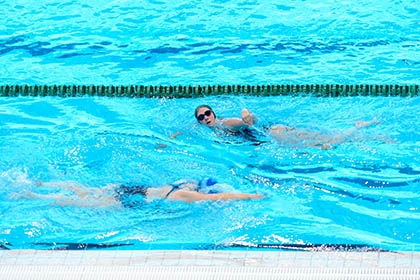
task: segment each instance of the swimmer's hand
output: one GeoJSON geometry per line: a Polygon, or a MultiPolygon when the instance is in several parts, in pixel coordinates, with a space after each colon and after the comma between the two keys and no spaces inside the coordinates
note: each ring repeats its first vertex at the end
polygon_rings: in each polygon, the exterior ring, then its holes
{"type": "Polygon", "coordinates": [[[177,137],[183,133],[180,132],[175,132],[177,133],[173,133],[170,137],[172,139],[176,138],[177,137]]]}
{"type": "Polygon", "coordinates": [[[167,145],[162,143],[156,143],[155,148],[156,149],[162,149],[167,147],[167,145]]]}
{"type": "Polygon", "coordinates": [[[244,109],[241,111],[242,121],[249,126],[251,126],[257,122],[258,121],[256,117],[253,113],[246,109],[244,109]]]}
{"type": "MultiPolygon", "coordinates": [[[[156,143],[155,148],[156,149],[162,149],[167,147],[167,145],[162,143],[156,143]]],[[[177,133],[173,133],[170,137],[170,139],[173,139],[182,134],[181,132],[175,132],[177,133]]]]}

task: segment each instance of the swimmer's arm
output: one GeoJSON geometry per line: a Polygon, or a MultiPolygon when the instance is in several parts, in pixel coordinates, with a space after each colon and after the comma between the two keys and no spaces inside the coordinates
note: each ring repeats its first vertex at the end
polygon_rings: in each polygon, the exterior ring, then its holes
{"type": "Polygon", "coordinates": [[[250,127],[245,123],[244,123],[242,119],[236,118],[231,118],[227,119],[223,119],[222,121],[223,125],[227,127],[229,129],[234,131],[238,131],[245,128],[250,127]]]}
{"type": "Polygon", "coordinates": [[[227,193],[207,194],[190,191],[179,191],[170,195],[170,199],[171,198],[187,202],[189,203],[197,201],[216,201],[241,200],[260,199],[264,196],[257,194],[235,193],[227,193]]]}
{"type": "Polygon", "coordinates": [[[242,120],[243,122],[249,126],[251,126],[257,123],[258,122],[258,118],[250,111],[244,108],[241,112],[242,120]]]}
{"type": "Polygon", "coordinates": [[[252,126],[258,122],[258,119],[253,113],[246,109],[241,110],[242,119],[237,118],[233,118],[222,120],[222,123],[230,129],[236,131],[238,131],[247,127],[252,126]]]}

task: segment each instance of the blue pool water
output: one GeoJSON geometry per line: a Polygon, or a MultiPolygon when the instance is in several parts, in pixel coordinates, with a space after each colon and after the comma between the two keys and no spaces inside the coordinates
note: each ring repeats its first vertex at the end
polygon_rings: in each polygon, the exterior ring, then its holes
{"type": "Polygon", "coordinates": [[[420,73],[420,25],[419,20],[420,8],[417,0],[353,1],[317,0],[277,1],[270,0],[242,1],[100,1],[14,1],[8,0],[0,2],[0,8],[7,12],[0,20],[0,64],[7,66],[0,69],[1,83],[16,84],[110,84],[114,85],[139,84],[189,85],[222,84],[249,84],[304,83],[375,84],[380,83],[417,84],[420,73]]]}
{"type": "Polygon", "coordinates": [[[419,226],[419,194],[420,162],[418,155],[420,135],[417,129],[419,98],[342,98],[332,99],[277,97],[255,98],[231,97],[217,97],[197,99],[151,99],[69,98],[0,98],[1,118],[0,195],[1,199],[0,240],[10,248],[58,248],[60,243],[73,244],[125,244],[127,249],[184,249],[244,246],[265,246],[325,244],[354,244],[389,250],[418,250],[420,245],[419,226]],[[238,191],[263,193],[267,198],[260,201],[250,201],[184,204],[165,202],[152,203],[139,209],[121,209],[94,207],[56,206],[52,200],[33,200],[15,195],[30,191],[41,193],[54,193],[58,191],[35,186],[40,181],[76,181],[94,188],[108,184],[130,182],[155,186],[184,178],[199,179],[209,175],[221,182],[233,185],[238,191]],[[315,148],[298,148],[273,141],[259,145],[236,138],[219,138],[206,128],[197,126],[192,110],[201,103],[210,103],[221,116],[239,115],[239,109],[245,105],[259,116],[262,124],[271,122],[292,125],[309,130],[333,134],[351,127],[357,120],[369,120],[375,117],[383,123],[359,131],[348,141],[331,150],[319,150],[315,148]],[[183,133],[174,139],[169,136],[178,131],[183,133]]]}
{"type": "MultiPolygon", "coordinates": [[[[419,179],[420,175],[418,98],[377,98],[363,97],[328,99],[285,97],[246,98],[225,96],[196,99],[30,98],[0,98],[0,244],[7,248],[77,248],[82,243],[93,249],[99,244],[120,245],[128,249],[204,249],[287,245],[294,246],[317,244],[352,244],[387,250],[419,251],[420,247],[419,179]],[[74,180],[95,188],[111,182],[139,182],[152,185],[164,184],[182,178],[198,179],[209,175],[233,186],[239,191],[264,193],[266,198],[261,201],[191,204],[160,202],[137,210],[97,208],[61,207],[42,201],[16,197],[27,191],[49,192],[36,187],[37,181],[74,180]],[[377,118],[382,124],[358,131],[351,140],[332,150],[299,149],[270,140],[262,145],[254,145],[240,139],[220,139],[194,123],[193,108],[207,102],[222,116],[238,116],[241,108],[247,107],[259,116],[261,123],[279,123],[330,134],[350,128],[355,121],[377,118]],[[183,133],[177,138],[169,138],[177,130],[183,133]]],[[[420,73],[420,7],[417,1],[361,1],[357,3],[333,1],[250,1],[245,2],[205,1],[64,1],[26,1],[1,1],[0,7],[7,12],[0,20],[0,70],[0,84],[190,85],[239,84],[417,84],[420,73]]]]}

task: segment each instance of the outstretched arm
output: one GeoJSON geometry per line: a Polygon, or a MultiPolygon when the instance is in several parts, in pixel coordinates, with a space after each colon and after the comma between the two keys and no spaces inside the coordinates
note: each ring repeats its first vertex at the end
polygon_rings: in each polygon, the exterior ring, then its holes
{"type": "Polygon", "coordinates": [[[189,203],[197,201],[215,201],[222,200],[220,201],[235,200],[241,200],[260,199],[264,196],[257,194],[235,193],[228,193],[206,194],[193,191],[177,191],[170,195],[169,198],[184,201],[189,203]]]}
{"type": "Polygon", "coordinates": [[[232,131],[236,132],[249,126],[243,122],[242,119],[236,118],[230,118],[228,119],[223,119],[222,122],[224,126],[225,126],[232,131]]]}
{"type": "Polygon", "coordinates": [[[244,109],[241,111],[242,121],[249,126],[251,126],[257,123],[258,121],[258,119],[253,113],[246,109],[244,109]]]}
{"type": "Polygon", "coordinates": [[[247,127],[253,126],[254,124],[258,122],[258,120],[256,116],[251,112],[244,108],[241,112],[242,119],[236,118],[231,118],[222,120],[223,124],[231,130],[234,131],[238,131],[247,127]]]}

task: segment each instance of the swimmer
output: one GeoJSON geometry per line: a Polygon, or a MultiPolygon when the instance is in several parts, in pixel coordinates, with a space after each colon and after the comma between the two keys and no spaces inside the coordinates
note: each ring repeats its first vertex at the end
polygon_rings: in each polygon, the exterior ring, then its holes
{"type": "Polygon", "coordinates": [[[253,113],[246,109],[242,109],[241,114],[241,118],[237,118],[217,119],[215,113],[211,107],[207,105],[201,105],[196,108],[195,113],[195,117],[199,123],[212,128],[226,129],[233,133],[238,132],[244,129],[251,127],[258,122],[257,118],[253,113]]]}
{"type": "Polygon", "coordinates": [[[241,114],[241,118],[217,118],[215,113],[211,107],[207,105],[201,105],[196,108],[195,113],[196,120],[201,124],[206,126],[212,129],[218,137],[231,136],[239,136],[248,142],[253,145],[259,145],[265,143],[269,141],[264,134],[254,128],[254,124],[258,123],[258,119],[253,113],[246,109],[242,109],[241,114]]]}
{"type": "MultiPolygon", "coordinates": [[[[312,147],[320,149],[332,149],[336,145],[351,140],[351,138],[358,129],[380,123],[376,120],[371,121],[362,121],[356,122],[354,127],[347,130],[337,135],[330,135],[307,131],[300,129],[286,126],[278,124],[267,127],[263,127],[262,130],[272,137],[276,142],[295,147],[312,147]]],[[[195,111],[195,115],[197,122],[212,129],[216,132],[221,131],[225,132],[224,135],[237,135],[241,133],[249,139],[252,139],[256,137],[249,137],[255,134],[261,134],[260,132],[255,133],[254,130],[249,130],[259,121],[253,113],[246,109],[241,110],[241,118],[237,118],[217,119],[215,113],[211,107],[207,105],[199,105],[195,111]]]]}
{"type": "Polygon", "coordinates": [[[198,182],[194,180],[179,180],[173,183],[158,187],[154,187],[139,185],[120,185],[112,184],[97,188],[93,188],[82,185],[76,182],[39,182],[36,187],[56,188],[56,189],[69,191],[71,193],[61,194],[56,193],[50,194],[43,194],[27,191],[13,197],[18,198],[22,197],[31,199],[54,200],[57,205],[64,206],[72,205],[83,207],[108,206],[119,205],[128,208],[133,208],[138,207],[145,202],[157,199],[165,199],[175,201],[181,201],[189,203],[200,201],[218,201],[241,200],[260,199],[264,196],[257,194],[226,192],[219,192],[221,187],[230,186],[218,183],[213,179],[206,178],[198,182]]]}

